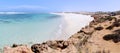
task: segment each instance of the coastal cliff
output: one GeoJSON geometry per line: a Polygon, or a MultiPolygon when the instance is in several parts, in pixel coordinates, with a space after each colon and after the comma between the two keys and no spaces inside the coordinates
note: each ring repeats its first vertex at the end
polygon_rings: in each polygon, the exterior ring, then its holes
{"type": "Polygon", "coordinates": [[[19,45],[15,45],[11,48],[10,49],[7,47],[4,48],[4,53],[119,53],[120,51],[120,42],[119,44],[120,38],[120,15],[116,15],[112,16],[108,15],[93,15],[94,19],[89,25],[83,28],[79,31],[70,37],[69,39],[65,40],[57,40],[44,42],[41,44],[35,44],[30,47],[32,48],[26,47],[28,46],[19,45]],[[22,46],[25,48],[21,48],[22,46]],[[16,48],[20,48],[20,49],[16,49],[16,48]]]}

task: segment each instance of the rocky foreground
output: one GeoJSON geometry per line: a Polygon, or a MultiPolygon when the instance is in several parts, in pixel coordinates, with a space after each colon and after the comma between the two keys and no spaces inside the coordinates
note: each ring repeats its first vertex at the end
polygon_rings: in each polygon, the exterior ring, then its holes
{"type": "Polygon", "coordinates": [[[120,53],[120,41],[119,43],[120,39],[120,15],[116,15],[112,16],[108,15],[93,15],[94,19],[89,25],[83,28],[75,34],[71,36],[68,40],[60,40],[50,41],[44,42],[41,44],[35,44],[30,47],[32,48],[30,48],[25,45],[15,45],[15,44],[11,47],[5,47],[4,49],[4,53],[120,53]]]}

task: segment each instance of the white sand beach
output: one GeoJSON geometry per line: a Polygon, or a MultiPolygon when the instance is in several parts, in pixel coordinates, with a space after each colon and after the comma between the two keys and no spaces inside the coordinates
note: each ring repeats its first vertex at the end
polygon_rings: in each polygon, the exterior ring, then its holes
{"type": "Polygon", "coordinates": [[[53,14],[61,15],[63,19],[62,24],[63,25],[59,27],[62,27],[62,31],[61,29],[62,33],[61,31],[62,34],[57,36],[57,40],[59,39],[62,40],[60,39],[64,40],[68,39],[70,36],[76,33],[83,27],[84,27],[90,23],[88,22],[90,22],[94,19],[89,15],[85,15],[72,13],[55,13],[53,14]]]}

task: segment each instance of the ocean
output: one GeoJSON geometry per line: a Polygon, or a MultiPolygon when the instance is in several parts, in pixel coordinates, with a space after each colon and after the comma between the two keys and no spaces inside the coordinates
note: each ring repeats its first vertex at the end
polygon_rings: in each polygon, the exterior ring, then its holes
{"type": "Polygon", "coordinates": [[[20,13],[22,14],[16,13],[9,14],[11,13],[7,14],[0,14],[0,48],[3,48],[5,46],[9,46],[13,44],[29,44],[38,43],[48,40],[52,39],[54,37],[59,34],[59,33],[61,26],[61,16],[53,14],[47,13],[22,13],[24,14],[20,13]]]}

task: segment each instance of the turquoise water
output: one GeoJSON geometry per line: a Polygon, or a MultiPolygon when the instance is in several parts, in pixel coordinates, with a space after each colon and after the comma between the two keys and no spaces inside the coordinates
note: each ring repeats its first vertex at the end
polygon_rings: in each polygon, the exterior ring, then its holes
{"type": "Polygon", "coordinates": [[[60,16],[52,14],[46,13],[38,13],[40,14],[36,13],[38,14],[0,14],[0,47],[6,46],[8,45],[12,45],[13,43],[22,44],[26,44],[39,43],[50,39],[55,36],[55,33],[56,35],[58,28],[59,30],[59,26],[61,22],[61,20],[60,16]]]}

